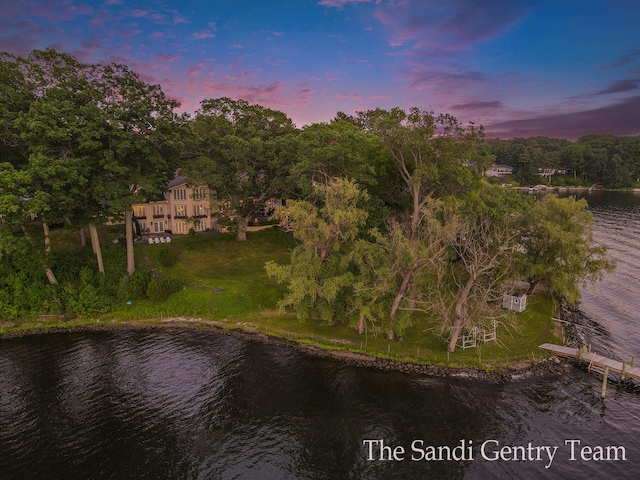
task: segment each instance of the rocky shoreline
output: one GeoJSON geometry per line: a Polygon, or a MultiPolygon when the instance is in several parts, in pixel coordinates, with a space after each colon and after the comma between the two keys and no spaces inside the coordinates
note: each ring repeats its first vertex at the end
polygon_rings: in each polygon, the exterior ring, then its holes
{"type": "Polygon", "coordinates": [[[51,333],[72,333],[129,330],[148,330],[172,328],[184,329],[207,328],[219,334],[232,336],[243,340],[290,347],[311,356],[340,362],[352,366],[424,376],[479,379],[496,383],[503,383],[548,374],[558,374],[568,371],[571,367],[571,363],[557,357],[552,357],[538,361],[530,361],[504,365],[488,370],[470,367],[455,367],[443,365],[420,364],[378,357],[342,350],[333,350],[255,331],[240,326],[231,328],[223,322],[192,318],[177,317],[159,320],[155,319],[148,322],[131,322],[112,324],[107,323],[34,328],[33,330],[0,334],[0,339],[22,337],[27,335],[51,333]]]}

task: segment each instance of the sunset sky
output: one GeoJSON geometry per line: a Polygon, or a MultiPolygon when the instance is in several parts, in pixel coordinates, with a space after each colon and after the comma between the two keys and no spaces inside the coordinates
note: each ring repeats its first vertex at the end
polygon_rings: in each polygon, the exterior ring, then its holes
{"type": "Polygon", "coordinates": [[[312,123],[330,121],[339,110],[348,113],[369,109],[415,106],[485,125],[487,136],[509,137],[541,135],[574,139],[587,134],[640,135],[640,2],[636,0],[297,0],[282,1],[220,0],[0,0],[0,50],[25,56],[33,49],[55,48],[92,63],[124,62],[148,82],[161,84],[167,95],[180,101],[184,112],[194,112],[202,99],[229,96],[283,111],[300,127],[312,123]]]}

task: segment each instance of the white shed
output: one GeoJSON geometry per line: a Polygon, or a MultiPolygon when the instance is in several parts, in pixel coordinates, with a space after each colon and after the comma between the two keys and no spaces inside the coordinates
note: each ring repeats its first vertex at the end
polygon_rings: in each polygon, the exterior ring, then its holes
{"type": "Polygon", "coordinates": [[[518,293],[508,292],[504,294],[502,307],[518,312],[522,312],[526,309],[527,297],[527,293],[518,293]]]}

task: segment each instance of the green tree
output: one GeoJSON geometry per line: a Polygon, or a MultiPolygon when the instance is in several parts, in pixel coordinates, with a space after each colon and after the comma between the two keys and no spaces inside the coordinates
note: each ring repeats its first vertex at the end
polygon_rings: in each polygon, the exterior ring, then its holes
{"type": "Polygon", "coordinates": [[[267,274],[281,283],[287,283],[288,291],[279,304],[282,309],[289,307],[293,308],[301,319],[309,318],[311,312],[317,312],[322,320],[329,323],[348,318],[354,311],[349,297],[354,279],[350,266],[349,251],[367,217],[367,213],[357,205],[366,200],[367,196],[359,190],[355,182],[344,179],[335,179],[326,184],[315,184],[314,188],[318,201],[317,206],[305,200],[290,201],[286,208],[282,207],[276,210],[276,216],[290,223],[295,237],[301,244],[294,249],[290,265],[281,265],[271,262],[266,263],[267,274]]]}
{"type": "Polygon", "coordinates": [[[201,108],[190,123],[192,135],[188,148],[188,159],[184,170],[193,184],[205,184],[213,191],[219,205],[224,208],[226,215],[237,215],[237,240],[246,241],[246,229],[248,222],[263,209],[266,201],[280,195],[288,186],[290,168],[296,153],[296,137],[293,122],[283,113],[241,100],[235,101],[228,98],[220,98],[201,101],[201,108]]]}
{"type": "Polygon", "coordinates": [[[408,113],[397,107],[389,111],[378,109],[359,113],[360,118],[363,124],[380,138],[381,143],[390,155],[405,184],[406,190],[411,200],[410,215],[410,230],[412,238],[417,237],[421,216],[421,208],[433,197],[442,197],[459,193],[469,187],[473,179],[468,163],[474,143],[482,133],[482,129],[471,125],[463,127],[454,116],[443,114],[438,115],[412,107],[408,113]]]}
{"type": "Polygon", "coordinates": [[[373,157],[379,149],[377,138],[352,123],[345,120],[341,120],[325,124],[313,124],[300,131],[298,160],[292,167],[292,173],[298,180],[298,187],[309,195],[313,191],[312,183],[326,183],[335,178],[344,178],[358,181],[361,185],[370,185],[376,183],[376,176],[375,165],[373,157]]]}
{"type": "Polygon", "coordinates": [[[159,85],[148,84],[141,80],[138,74],[119,64],[111,64],[100,68],[100,106],[105,119],[104,129],[100,138],[103,143],[99,164],[102,171],[93,186],[95,197],[106,203],[111,215],[124,218],[127,253],[127,270],[130,276],[135,272],[133,241],[133,223],[132,204],[161,193],[165,186],[173,176],[176,168],[179,154],[184,146],[182,131],[183,119],[173,111],[180,105],[177,101],[167,98],[159,85]]]}
{"type": "Polygon", "coordinates": [[[384,330],[387,339],[392,340],[402,333],[411,323],[410,311],[418,309],[415,303],[417,298],[415,284],[416,279],[426,271],[438,268],[442,264],[452,239],[448,237],[454,231],[452,223],[445,224],[440,217],[444,205],[440,202],[433,200],[422,206],[422,216],[416,236],[412,237],[408,226],[391,219],[385,232],[381,232],[375,229],[371,232],[373,242],[363,238],[359,240],[351,254],[352,261],[357,268],[358,274],[354,282],[355,294],[354,302],[359,312],[358,332],[362,333],[366,320],[370,322],[372,326],[384,330]]]}
{"type": "Polygon", "coordinates": [[[606,247],[595,244],[592,233],[593,217],[586,209],[586,199],[577,200],[571,197],[561,199],[554,195],[546,195],[543,200],[535,203],[528,214],[524,217],[520,232],[520,247],[523,254],[521,271],[532,284],[533,289],[538,284],[546,285],[554,296],[565,299],[574,306],[580,297],[580,287],[586,283],[599,280],[605,272],[614,269],[614,263],[606,259],[606,247]]]}

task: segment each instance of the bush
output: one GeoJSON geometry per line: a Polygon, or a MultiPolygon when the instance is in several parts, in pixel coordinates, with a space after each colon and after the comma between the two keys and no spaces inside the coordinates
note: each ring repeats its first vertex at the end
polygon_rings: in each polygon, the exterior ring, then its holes
{"type": "Polygon", "coordinates": [[[138,299],[142,299],[146,297],[148,288],[153,276],[151,270],[141,266],[132,276],[124,275],[119,282],[116,295],[119,300],[124,301],[138,299]]]}
{"type": "Polygon", "coordinates": [[[94,269],[97,269],[97,264],[93,253],[90,248],[85,248],[69,252],[55,252],[53,255],[54,259],[52,269],[60,283],[71,282],[77,281],[81,271],[85,267],[90,266],[94,269]]]}
{"type": "Polygon", "coordinates": [[[164,267],[168,268],[174,266],[178,259],[178,255],[176,251],[168,248],[164,248],[159,252],[158,259],[159,263],[164,267]]]}
{"type": "Polygon", "coordinates": [[[99,313],[104,313],[108,311],[110,304],[110,300],[106,293],[101,289],[89,284],[80,290],[77,296],[70,301],[70,308],[72,312],[88,317],[93,316],[99,313]]]}
{"type": "Polygon", "coordinates": [[[149,283],[148,288],[146,293],[149,300],[153,302],[164,302],[171,294],[181,290],[181,286],[178,280],[153,278],[149,283]]]}

